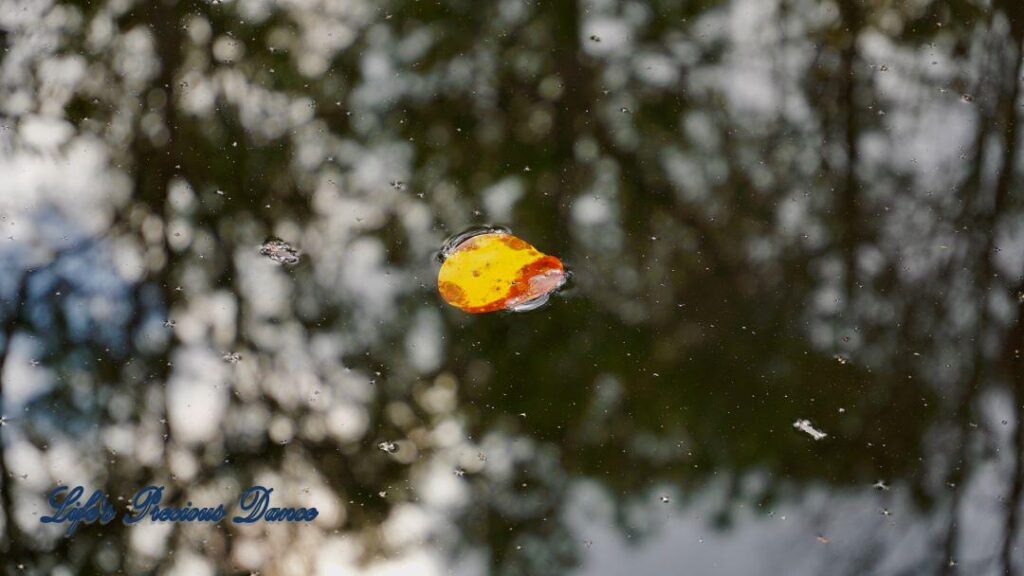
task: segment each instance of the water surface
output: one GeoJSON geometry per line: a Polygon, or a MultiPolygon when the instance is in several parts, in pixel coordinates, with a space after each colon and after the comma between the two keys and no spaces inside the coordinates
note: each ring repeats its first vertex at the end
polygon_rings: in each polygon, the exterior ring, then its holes
{"type": "Polygon", "coordinates": [[[457,575],[870,574],[1000,574],[1024,571],[1020,514],[1024,480],[1024,219],[1020,123],[1024,5],[1014,1],[733,0],[686,2],[396,0],[392,1],[0,0],[0,496],[0,571],[7,574],[392,574],[457,575]],[[572,269],[572,285],[539,309],[517,314],[468,315],[444,304],[436,290],[437,253],[446,238],[477,225],[503,225],[572,269]],[[125,499],[147,484],[165,485],[174,502],[230,502],[251,484],[271,486],[284,506],[317,506],[321,516],[308,525],[84,525],[70,538],[40,521],[47,491],[59,483],[82,484],[125,499]]]}

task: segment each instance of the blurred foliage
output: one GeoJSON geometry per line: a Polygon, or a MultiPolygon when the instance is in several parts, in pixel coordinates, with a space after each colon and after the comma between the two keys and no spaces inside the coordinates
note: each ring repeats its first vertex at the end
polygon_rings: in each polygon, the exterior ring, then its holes
{"type": "MultiPolygon", "coordinates": [[[[908,488],[921,514],[937,516],[935,555],[910,561],[918,574],[945,570],[954,553],[960,486],[992,452],[996,435],[978,427],[987,391],[1021,400],[1019,322],[1021,203],[1016,187],[1022,11],[1017,2],[924,1],[504,2],[157,1],[7,2],[4,20],[3,146],[12,156],[68,153],[76,142],[103,149],[107,173],[95,184],[105,220],[94,234],[55,204],[20,217],[34,228],[67,232],[2,249],[3,377],[17,338],[30,340],[52,382],[17,413],[1,431],[6,452],[26,442],[45,455],[57,438],[81,447],[90,477],[19,481],[8,456],[3,470],[4,570],[50,573],[60,565],[77,574],[161,572],[190,550],[209,560],[217,573],[246,572],[236,544],[256,538],[225,525],[200,532],[176,526],[165,535],[171,554],[139,552],[122,525],[83,529],[70,541],[13,520],[15,507],[39,514],[39,494],[56,481],[87,482],[122,497],[149,483],[165,484],[181,496],[273,478],[296,489],[322,483],[344,511],[343,520],[258,535],[270,552],[258,569],[272,575],[339,532],[359,536],[364,561],[401,553],[381,534],[399,502],[431,507],[419,481],[438,467],[450,471],[494,445],[531,447],[499,474],[488,458],[457,479],[469,500],[452,513],[458,538],[436,545],[454,553],[481,548],[495,574],[563,574],[586,552],[564,517],[573,485],[592,480],[612,498],[623,534],[640,533],[629,512],[660,486],[674,486],[687,506],[711,487],[726,485],[714,526],[726,531],[740,505],[764,512],[814,486],[838,495],[866,489],[880,477],[908,488]],[[482,222],[500,224],[569,265],[572,287],[538,312],[470,317],[445,307],[434,291],[434,252],[445,237],[482,222]],[[170,382],[194,378],[201,354],[238,350],[243,360],[213,380],[227,402],[211,438],[178,441],[170,382]],[[25,138],[27,122],[43,116],[73,128],[60,150],[40,152],[25,138]],[[304,251],[299,266],[278,269],[258,256],[259,245],[278,236],[304,251]],[[155,458],[111,448],[123,432],[137,440],[160,438],[155,458]],[[46,66],[77,68],[70,90],[60,91],[46,66]],[[791,429],[806,417],[830,434],[820,443],[791,429]],[[382,438],[407,442],[395,458],[376,448],[382,438]],[[416,346],[438,346],[439,359],[420,360],[416,346]],[[24,3],[40,18],[23,22],[14,15],[24,3]],[[95,312],[98,299],[113,303],[107,318],[95,312]],[[417,341],[417,322],[438,325],[417,341]],[[441,439],[454,425],[458,444],[441,439]]],[[[869,534],[831,573],[860,573],[880,552],[869,534]]],[[[1007,512],[1008,543],[1020,529],[1007,512]]],[[[1016,505],[1022,489],[1014,479],[1008,497],[1016,505]]]]}

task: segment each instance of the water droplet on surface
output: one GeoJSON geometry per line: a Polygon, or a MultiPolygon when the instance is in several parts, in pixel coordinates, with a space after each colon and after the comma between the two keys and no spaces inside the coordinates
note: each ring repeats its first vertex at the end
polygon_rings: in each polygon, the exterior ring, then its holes
{"type": "Polygon", "coordinates": [[[601,40],[602,39],[598,36],[596,35],[592,35],[588,38],[592,41],[595,42],[600,42],[601,40]]]}
{"type": "Polygon", "coordinates": [[[163,322],[163,326],[166,327],[174,327],[177,323],[173,320],[168,319],[163,322]]]}
{"type": "Polygon", "coordinates": [[[660,497],[660,501],[663,503],[670,503],[671,499],[667,496],[663,495],[661,496],[660,497]]]}
{"type": "Polygon", "coordinates": [[[278,239],[269,239],[260,247],[260,254],[268,257],[275,262],[284,265],[293,265],[298,263],[300,254],[298,250],[294,248],[285,241],[278,239]]]}
{"type": "Polygon", "coordinates": [[[550,295],[566,283],[568,275],[561,261],[556,257],[544,254],[528,243],[503,229],[483,227],[474,229],[455,236],[444,244],[439,254],[442,265],[438,275],[438,291],[447,303],[465,312],[482,313],[506,310],[521,312],[538,308],[549,299],[550,295]]]}
{"type": "Polygon", "coordinates": [[[961,100],[966,103],[970,103],[974,101],[974,97],[971,95],[966,93],[961,95],[961,100]]]}

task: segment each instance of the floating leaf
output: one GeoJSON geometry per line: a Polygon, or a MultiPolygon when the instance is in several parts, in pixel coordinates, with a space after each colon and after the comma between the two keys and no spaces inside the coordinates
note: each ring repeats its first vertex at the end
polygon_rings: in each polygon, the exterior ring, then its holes
{"type": "Polygon", "coordinates": [[[442,251],[443,262],[438,277],[438,290],[448,304],[470,313],[482,313],[503,310],[523,311],[536,308],[566,282],[566,272],[559,258],[544,254],[525,241],[503,230],[486,229],[469,235],[460,235],[442,251]]]}

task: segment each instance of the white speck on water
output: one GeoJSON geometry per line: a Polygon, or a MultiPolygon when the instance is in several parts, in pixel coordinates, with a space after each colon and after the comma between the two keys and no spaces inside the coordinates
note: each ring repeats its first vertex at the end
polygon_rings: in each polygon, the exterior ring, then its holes
{"type": "Polygon", "coordinates": [[[660,501],[663,503],[670,503],[671,499],[667,496],[663,495],[661,496],[660,497],[660,501]]]}
{"type": "Polygon", "coordinates": [[[875,484],[872,485],[872,487],[878,490],[884,491],[888,491],[889,490],[889,486],[882,480],[878,480],[875,484]]]}
{"type": "Polygon", "coordinates": [[[394,442],[386,441],[382,441],[377,444],[378,449],[387,453],[392,454],[398,452],[398,445],[394,442]]]}
{"type": "Polygon", "coordinates": [[[465,470],[461,468],[457,468],[454,470],[454,474],[459,477],[461,477],[465,475],[465,470]]]}
{"type": "Polygon", "coordinates": [[[793,427],[809,435],[815,440],[820,440],[826,437],[827,434],[815,428],[808,419],[800,419],[793,423],[793,427]]]}

